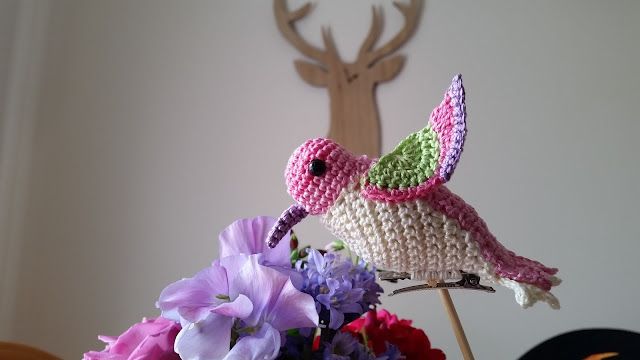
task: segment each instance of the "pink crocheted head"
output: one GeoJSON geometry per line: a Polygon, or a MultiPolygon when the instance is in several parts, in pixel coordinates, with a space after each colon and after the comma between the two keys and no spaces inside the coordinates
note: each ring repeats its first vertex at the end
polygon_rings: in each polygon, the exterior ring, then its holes
{"type": "Polygon", "coordinates": [[[285,172],[285,176],[289,194],[311,214],[315,215],[324,213],[332,206],[342,190],[357,176],[365,172],[371,162],[365,156],[356,157],[339,145],[328,139],[319,138],[308,140],[296,149],[290,158],[285,172]]]}

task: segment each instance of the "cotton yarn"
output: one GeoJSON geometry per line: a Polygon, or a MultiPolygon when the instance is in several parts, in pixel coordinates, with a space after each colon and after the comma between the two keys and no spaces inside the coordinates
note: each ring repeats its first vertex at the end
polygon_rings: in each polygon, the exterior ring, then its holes
{"type": "Polygon", "coordinates": [[[378,159],[370,159],[365,156],[355,156],[330,139],[319,138],[308,140],[295,150],[289,160],[285,174],[288,191],[296,203],[283,213],[266,240],[273,247],[285,233],[308,214],[321,216],[321,221],[338,238],[346,241],[353,252],[381,270],[410,273],[412,280],[426,281],[460,279],[461,272],[474,273],[483,278],[514,290],[517,302],[525,308],[539,301],[547,302],[553,308],[559,308],[559,301],[549,290],[561,282],[555,275],[558,270],[518,255],[504,247],[494,236],[474,208],[452,192],[444,185],[451,177],[460,158],[466,134],[466,117],[465,94],[461,76],[456,75],[439,106],[434,109],[425,128],[408,136],[391,152],[378,159]]]}
{"type": "Polygon", "coordinates": [[[548,302],[554,309],[560,307],[557,298],[547,291],[553,286],[561,282],[555,275],[557,269],[548,268],[538,262],[521,257],[506,249],[492,237],[485,224],[472,208],[441,184],[431,197],[408,202],[374,201],[361,196],[357,186],[351,186],[343,191],[332,208],[320,217],[323,224],[336,236],[344,240],[352,250],[365,260],[385,270],[410,273],[412,280],[456,280],[461,277],[460,271],[477,274],[482,278],[510,288],[515,291],[517,303],[526,308],[538,301],[548,302]],[[433,204],[439,204],[439,209],[434,208],[433,204]]]}

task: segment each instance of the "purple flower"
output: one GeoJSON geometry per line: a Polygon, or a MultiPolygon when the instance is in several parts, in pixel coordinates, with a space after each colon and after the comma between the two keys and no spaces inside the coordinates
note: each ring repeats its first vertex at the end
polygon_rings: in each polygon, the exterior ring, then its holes
{"type": "MultiPolygon", "coordinates": [[[[314,332],[307,335],[301,333],[300,329],[295,329],[297,330],[287,332],[284,345],[280,350],[279,355],[276,359],[280,360],[309,359],[319,360],[317,354],[314,356],[311,355],[314,348],[315,330],[317,329],[313,328],[314,332]]],[[[318,346],[320,339],[318,336],[318,346]]]]}
{"type": "Polygon", "coordinates": [[[344,314],[354,314],[358,316],[369,309],[370,305],[379,303],[378,297],[383,290],[375,281],[375,275],[374,270],[368,271],[364,263],[355,265],[348,259],[344,259],[334,253],[327,253],[323,256],[319,251],[311,249],[306,262],[300,261],[295,265],[304,278],[302,291],[312,295],[317,302],[320,310],[324,306],[329,312],[329,328],[338,330],[344,321],[344,314]]]}
{"type": "Polygon", "coordinates": [[[359,343],[350,333],[337,332],[330,343],[325,344],[325,347],[323,357],[324,360],[348,360],[352,358],[351,356],[354,355],[358,347],[359,343]]]}
{"type": "Polygon", "coordinates": [[[353,264],[348,260],[342,259],[339,254],[333,253],[327,253],[323,256],[320,252],[314,249],[310,249],[308,257],[308,266],[307,271],[310,279],[318,282],[322,282],[329,278],[348,276],[353,264]]]}
{"type": "Polygon", "coordinates": [[[349,333],[339,332],[332,339],[331,343],[325,343],[324,345],[323,360],[398,360],[402,358],[397,349],[390,347],[390,350],[378,357],[377,357],[365,346],[349,333]]]}
{"type": "Polygon", "coordinates": [[[344,323],[344,313],[355,313],[359,314],[363,313],[361,302],[364,291],[363,289],[353,288],[353,285],[349,278],[345,276],[341,279],[328,278],[326,282],[326,286],[320,286],[321,293],[316,296],[316,300],[330,310],[330,320],[329,327],[332,329],[337,329],[344,323]]]}
{"type": "Polygon", "coordinates": [[[299,289],[302,284],[302,278],[300,274],[291,267],[290,252],[289,244],[291,236],[287,233],[274,249],[266,245],[265,240],[270,230],[277,220],[271,217],[259,216],[259,217],[236,220],[219,234],[219,248],[220,260],[230,256],[245,255],[256,255],[258,259],[259,264],[273,268],[290,277],[293,284],[299,289]]]}
{"type": "Polygon", "coordinates": [[[258,255],[236,255],[223,258],[190,279],[184,279],[168,286],[161,294],[158,304],[165,317],[179,317],[183,327],[176,339],[175,349],[184,360],[210,359],[275,359],[281,346],[282,331],[295,328],[317,326],[318,318],[313,298],[297,290],[287,276],[259,263],[260,259],[258,255]]]}
{"type": "Polygon", "coordinates": [[[372,306],[370,305],[380,304],[379,296],[384,291],[380,285],[376,281],[376,272],[374,268],[367,270],[367,264],[361,259],[358,264],[353,267],[350,272],[354,282],[354,287],[364,289],[364,291],[361,304],[365,312],[372,306]]]}
{"type": "Polygon", "coordinates": [[[211,266],[200,271],[194,277],[178,281],[166,287],[161,293],[157,305],[162,311],[162,316],[168,319],[190,323],[197,323],[206,319],[212,313],[228,316],[245,317],[253,310],[253,304],[245,295],[239,294],[232,299],[230,295],[227,270],[217,261],[211,266]]]}
{"type": "Polygon", "coordinates": [[[369,349],[357,340],[355,337],[348,333],[342,332],[337,332],[330,343],[325,343],[324,345],[323,360],[400,360],[405,358],[403,357],[395,345],[387,344],[387,350],[382,354],[376,357],[376,355],[369,349]]]}
{"type": "Polygon", "coordinates": [[[266,266],[275,267],[284,267],[291,268],[290,257],[290,250],[289,246],[290,238],[289,234],[286,234],[279,245],[274,248],[266,247],[265,240],[269,231],[275,223],[276,219],[271,217],[259,216],[260,217],[236,220],[219,234],[219,250],[220,258],[242,254],[247,255],[257,254],[259,257],[259,263],[266,266]]]}
{"type": "Polygon", "coordinates": [[[402,355],[399,350],[395,345],[387,343],[387,350],[382,354],[375,359],[378,360],[396,360],[405,359],[405,356],[402,355]]]}

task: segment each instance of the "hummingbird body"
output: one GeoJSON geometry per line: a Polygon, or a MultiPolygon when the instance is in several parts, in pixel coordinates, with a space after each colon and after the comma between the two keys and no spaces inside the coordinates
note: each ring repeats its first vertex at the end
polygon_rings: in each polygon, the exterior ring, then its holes
{"type": "Polygon", "coordinates": [[[471,234],[460,226],[459,222],[434,209],[428,199],[417,199],[412,201],[398,202],[376,201],[367,199],[361,195],[358,186],[350,186],[344,190],[331,208],[321,217],[321,221],[336,237],[345,241],[351,250],[367,262],[386,270],[409,273],[412,280],[448,280],[460,278],[460,271],[478,274],[487,270],[488,264],[480,255],[480,251],[471,234]]]}
{"type": "Polygon", "coordinates": [[[412,280],[441,281],[461,278],[461,272],[471,273],[514,290],[517,303],[526,308],[538,301],[545,301],[553,308],[560,307],[557,298],[549,292],[552,286],[560,284],[560,280],[554,276],[557,270],[513,253],[500,244],[473,208],[443,185],[451,176],[460,157],[466,133],[466,114],[461,76],[457,75],[453,80],[442,103],[432,112],[428,126],[406,138],[390,153],[378,159],[369,159],[365,156],[355,156],[331,140],[320,138],[306,141],[290,157],[285,175],[289,193],[298,202],[283,213],[271,232],[267,241],[271,247],[295,224],[308,214],[321,216],[321,221],[333,234],[347,243],[353,252],[379,269],[409,273],[412,280]]]}
{"type": "Polygon", "coordinates": [[[532,260],[518,256],[501,245],[492,235],[484,222],[470,205],[441,185],[427,196],[410,201],[396,202],[370,200],[361,195],[357,185],[352,185],[343,191],[331,208],[321,216],[321,221],[336,237],[345,241],[350,249],[366,261],[381,269],[409,273],[412,280],[459,280],[462,272],[477,274],[482,278],[513,289],[516,293],[516,299],[521,306],[528,307],[540,300],[548,302],[552,308],[559,308],[559,301],[548,291],[561,281],[554,275],[557,271],[532,260]]]}

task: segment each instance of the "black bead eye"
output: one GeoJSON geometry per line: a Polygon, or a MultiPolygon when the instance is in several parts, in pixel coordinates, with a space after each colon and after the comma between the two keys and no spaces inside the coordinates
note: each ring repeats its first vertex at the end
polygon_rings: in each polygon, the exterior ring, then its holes
{"type": "Polygon", "coordinates": [[[326,171],[326,165],[324,161],[319,159],[314,159],[310,162],[309,167],[309,173],[314,176],[322,176],[326,171]]]}

